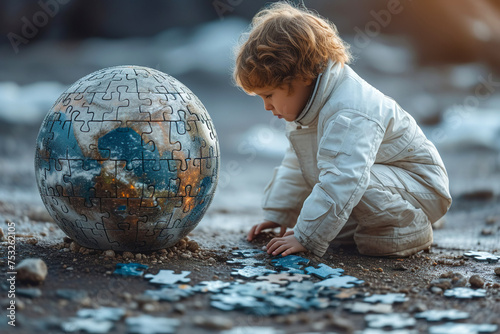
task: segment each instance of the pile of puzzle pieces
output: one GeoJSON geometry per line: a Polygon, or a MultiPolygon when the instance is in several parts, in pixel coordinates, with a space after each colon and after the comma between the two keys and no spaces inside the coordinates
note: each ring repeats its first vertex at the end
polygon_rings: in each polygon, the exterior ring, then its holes
{"type": "MultiPolygon", "coordinates": [[[[117,263],[114,275],[143,277],[154,285],[158,285],[159,289],[146,290],[143,294],[157,301],[177,302],[196,293],[210,293],[210,306],[223,311],[240,311],[250,314],[264,316],[283,315],[312,309],[341,308],[353,313],[365,314],[366,329],[355,334],[370,334],[385,333],[387,329],[403,334],[416,333],[415,327],[419,318],[431,323],[436,322],[447,322],[443,324],[429,326],[429,333],[435,334],[462,333],[493,333],[498,329],[498,325],[484,324],[455,323],[469,318],[469,314],[455,309],[441,310],[431,310],[413,315],[393,312],[393,304],[406,302],[410,299],[403,293],[370,294],[361,292],[355,288],[364,285],[364,281],[352,276],[344,275],[344,269],[330,267],[322,263],[315,266],[309,266],[310,260],[296,255],[280,256],[269,259],[263,251],[255,249],[232,251],[234,258],[226,262],[235,265],[231,274],[236,280],[229,282],[218,280],[201,282],[195,285],[190,285],[189,271],[175,272],[171,270],[161,270],[155,275],[145,273],[149,266],[136,263],[117,263]]],[[[93,313],[89,311],[79,312],[78,316],[63,324],[64,330],[71,331],[77,328],[85,330],[85,326],[93,326],[93,333],[107,333],[113,326],[113,322],[124,315],[115,309],[103,310],[93,313]]],[[[176,319],[146,316],[127,318],[126,323],[130,333],[135,333],[139,322],[143,327],[141,333],[174,333],[180,322],[176,319]]],[[[458,299],[481,298],[486,297],[486,290],[462,288],[449,289],[444,296],[458,299]]],[[[253,332],[259,332],[259,328],[255,327],[253,332]]]]}

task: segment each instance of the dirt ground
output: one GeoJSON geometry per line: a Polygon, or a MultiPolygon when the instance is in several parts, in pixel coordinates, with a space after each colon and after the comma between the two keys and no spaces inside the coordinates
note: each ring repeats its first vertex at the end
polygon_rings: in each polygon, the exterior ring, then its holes
{"type": "MultiPolygon", "coordinates": [[[[210,294],[195,294],[178,302],[154,301],[142,296],[144,291],[156,288],[144,278],[117,276],[112,274],[117,263],[136,262],[150,266],[147,273],[156,273],[161,269],[191,271],[189,284],[194,285],[203,281],[220,280],[230,282],[236,280],[230,273],[236,266],[225,262],[233,257],[231,250],[262,247],[274,235],[267,232],[251,243],[247,242],[243,230],[220,233],[202,226],[188,236],[200,246],[193,253],[181,245],[172,249],[126,258],[129,254],[118,252],[113,256],[105,256],[104,251],[81,249],[62,233],[43,211],[0,202],[0,215],[7,221],[16,223],[16,261],[26,258],[42,258],[48,266],[48,276],[40,285],[16,282],[16,289],[39,288],[42,296],[33,298],[16,295],[16,327],[7,326],[5,316],[0,325],[1,332],[32,333],[60,333],[60,323],[74,316],[79,309],[106,306],[125,308],[127,317],[145,314],[179,319],[181,323],[175,333],[218,333],[223,329],[245,326],[264,326],[283,330],[287,333],[321,332],[351,333],[366,328],[365,314],[354,314],[344,308],[359,299],[342,301],[339,306],[320,310],[309,310],[288,315],[268,316],[249,315],[239,311],[223,311],[210,307],[210,294]],[[60,298],[55,291],[59,289],[86,290],[87,296],[75,301],[60,298]]],[[[466,231],[466,226],[475,225],[476,235],[467,232],[467,239],[476,243],[476,250],[482,250],[481,243],[492,253],[499,251],[490,247],[498,243],[498,231],[500,227],[499,198],[473,194],[456,200],[444,226],[435,233],[435,242],[431,250],[403,259],[360,256],[355,248],[333,245],[321,259],[309,254],[299,254],[310,259],[313,265],[321,263],[345,270],[344,275],[354,276],[365,281],[364,285],[353,289],[362,295],[393,292],[404,293],[410,298],[407,302],[393,305],[393,313],[405,312],[410,314],[433,309],[458,309],[471,313],[465,323],[488,324],[500,324],[500,277],[493,272],[500,263],[478,262],[463,256],[464,244],[440,246],[440,240],[447,241],[446,236],[455,235],[457,230],[466,231]],[[442,296],[443,291],[432,289],[432,281],[451,272],[463,275],[467,283],[472,275],[478,275],[484,280],[485,298],[462,300],[442,296]]],[[[2,277],[7,277],[8,268],[6,256],[7,242],[1,244],[2,250],[1,269],[2,277]]],[[[425,334],[433,324],[419,319],[414,329],[425,334]]],[[[1,302],[4,310],[8,307],[7,291],[9,287],[3,278],[1,302]]],[[[127,328],[122,318],[109,333],[125,333],[127,328]]],[[[213,213],[211,219],[222,219],[229,213],[213,213]]],[[[1,222],[4,233],[7,234],[6,223],[1,222]]]]}

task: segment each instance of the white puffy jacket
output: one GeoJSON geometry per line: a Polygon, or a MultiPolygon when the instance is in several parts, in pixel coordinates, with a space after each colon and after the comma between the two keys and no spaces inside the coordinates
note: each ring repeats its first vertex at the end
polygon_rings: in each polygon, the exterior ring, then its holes
{"type": "Polygon", "coordinates": [[[287,136],[291,144],[285,154],[282,164],[275,169],[273,177],[265,190],[263,201],[264,219],[289,227],[294,227],[294,235],[303,246],[321,257],[347,221],[354,207],[358,204],[368,185],[371,167],[375,164],[391,165],[409,171],[413,179],[434,191],[441,202],[438,211],[429,221],[433,223],[445,214],[451,204],[447,172],[435,147],[424,135],[414,119],[392,99],[386,96],[359,77],[349,66],[330,63],[327,68],[317,79],[314,91],[305,108],[294,122],[287,122],[287,136]]]}

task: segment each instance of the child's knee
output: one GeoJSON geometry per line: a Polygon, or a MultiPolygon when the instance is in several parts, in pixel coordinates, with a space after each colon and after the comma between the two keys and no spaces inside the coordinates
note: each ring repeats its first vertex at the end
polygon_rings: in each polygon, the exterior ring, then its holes
{"type": "Polygon", "coordinates": [[[354,236],[355,241],[359,252],[364,255],[377,256],[406,257],[428,248],[431,246],[433,239],[433,232],[430,222],[427,218],[423,219],[414,220],[410,225],[403,227],[398,227],[390,226],[375,228],[358,228],[354,236]]]}

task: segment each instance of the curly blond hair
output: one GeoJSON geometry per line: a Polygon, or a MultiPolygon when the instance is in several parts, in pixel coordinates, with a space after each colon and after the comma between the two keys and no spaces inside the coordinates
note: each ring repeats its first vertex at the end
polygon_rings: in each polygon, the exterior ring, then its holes
{"type": "Polygon", "coordinates": [[[333,23],[317,14],[305,8],[298,8],[287,2],[281,1],[272,4],[258,12],[253,19],[248,34],[248,38],[236,49],[236,61],[233,76],[237,85],[250,94],[257,88],[270,87],[281,87],[290,83],[294,79],[314,80],[325,68],[329,60],[343,64],[348,63],[351,59],[348,45],[339,37],[337,29],[333,23]]]}

